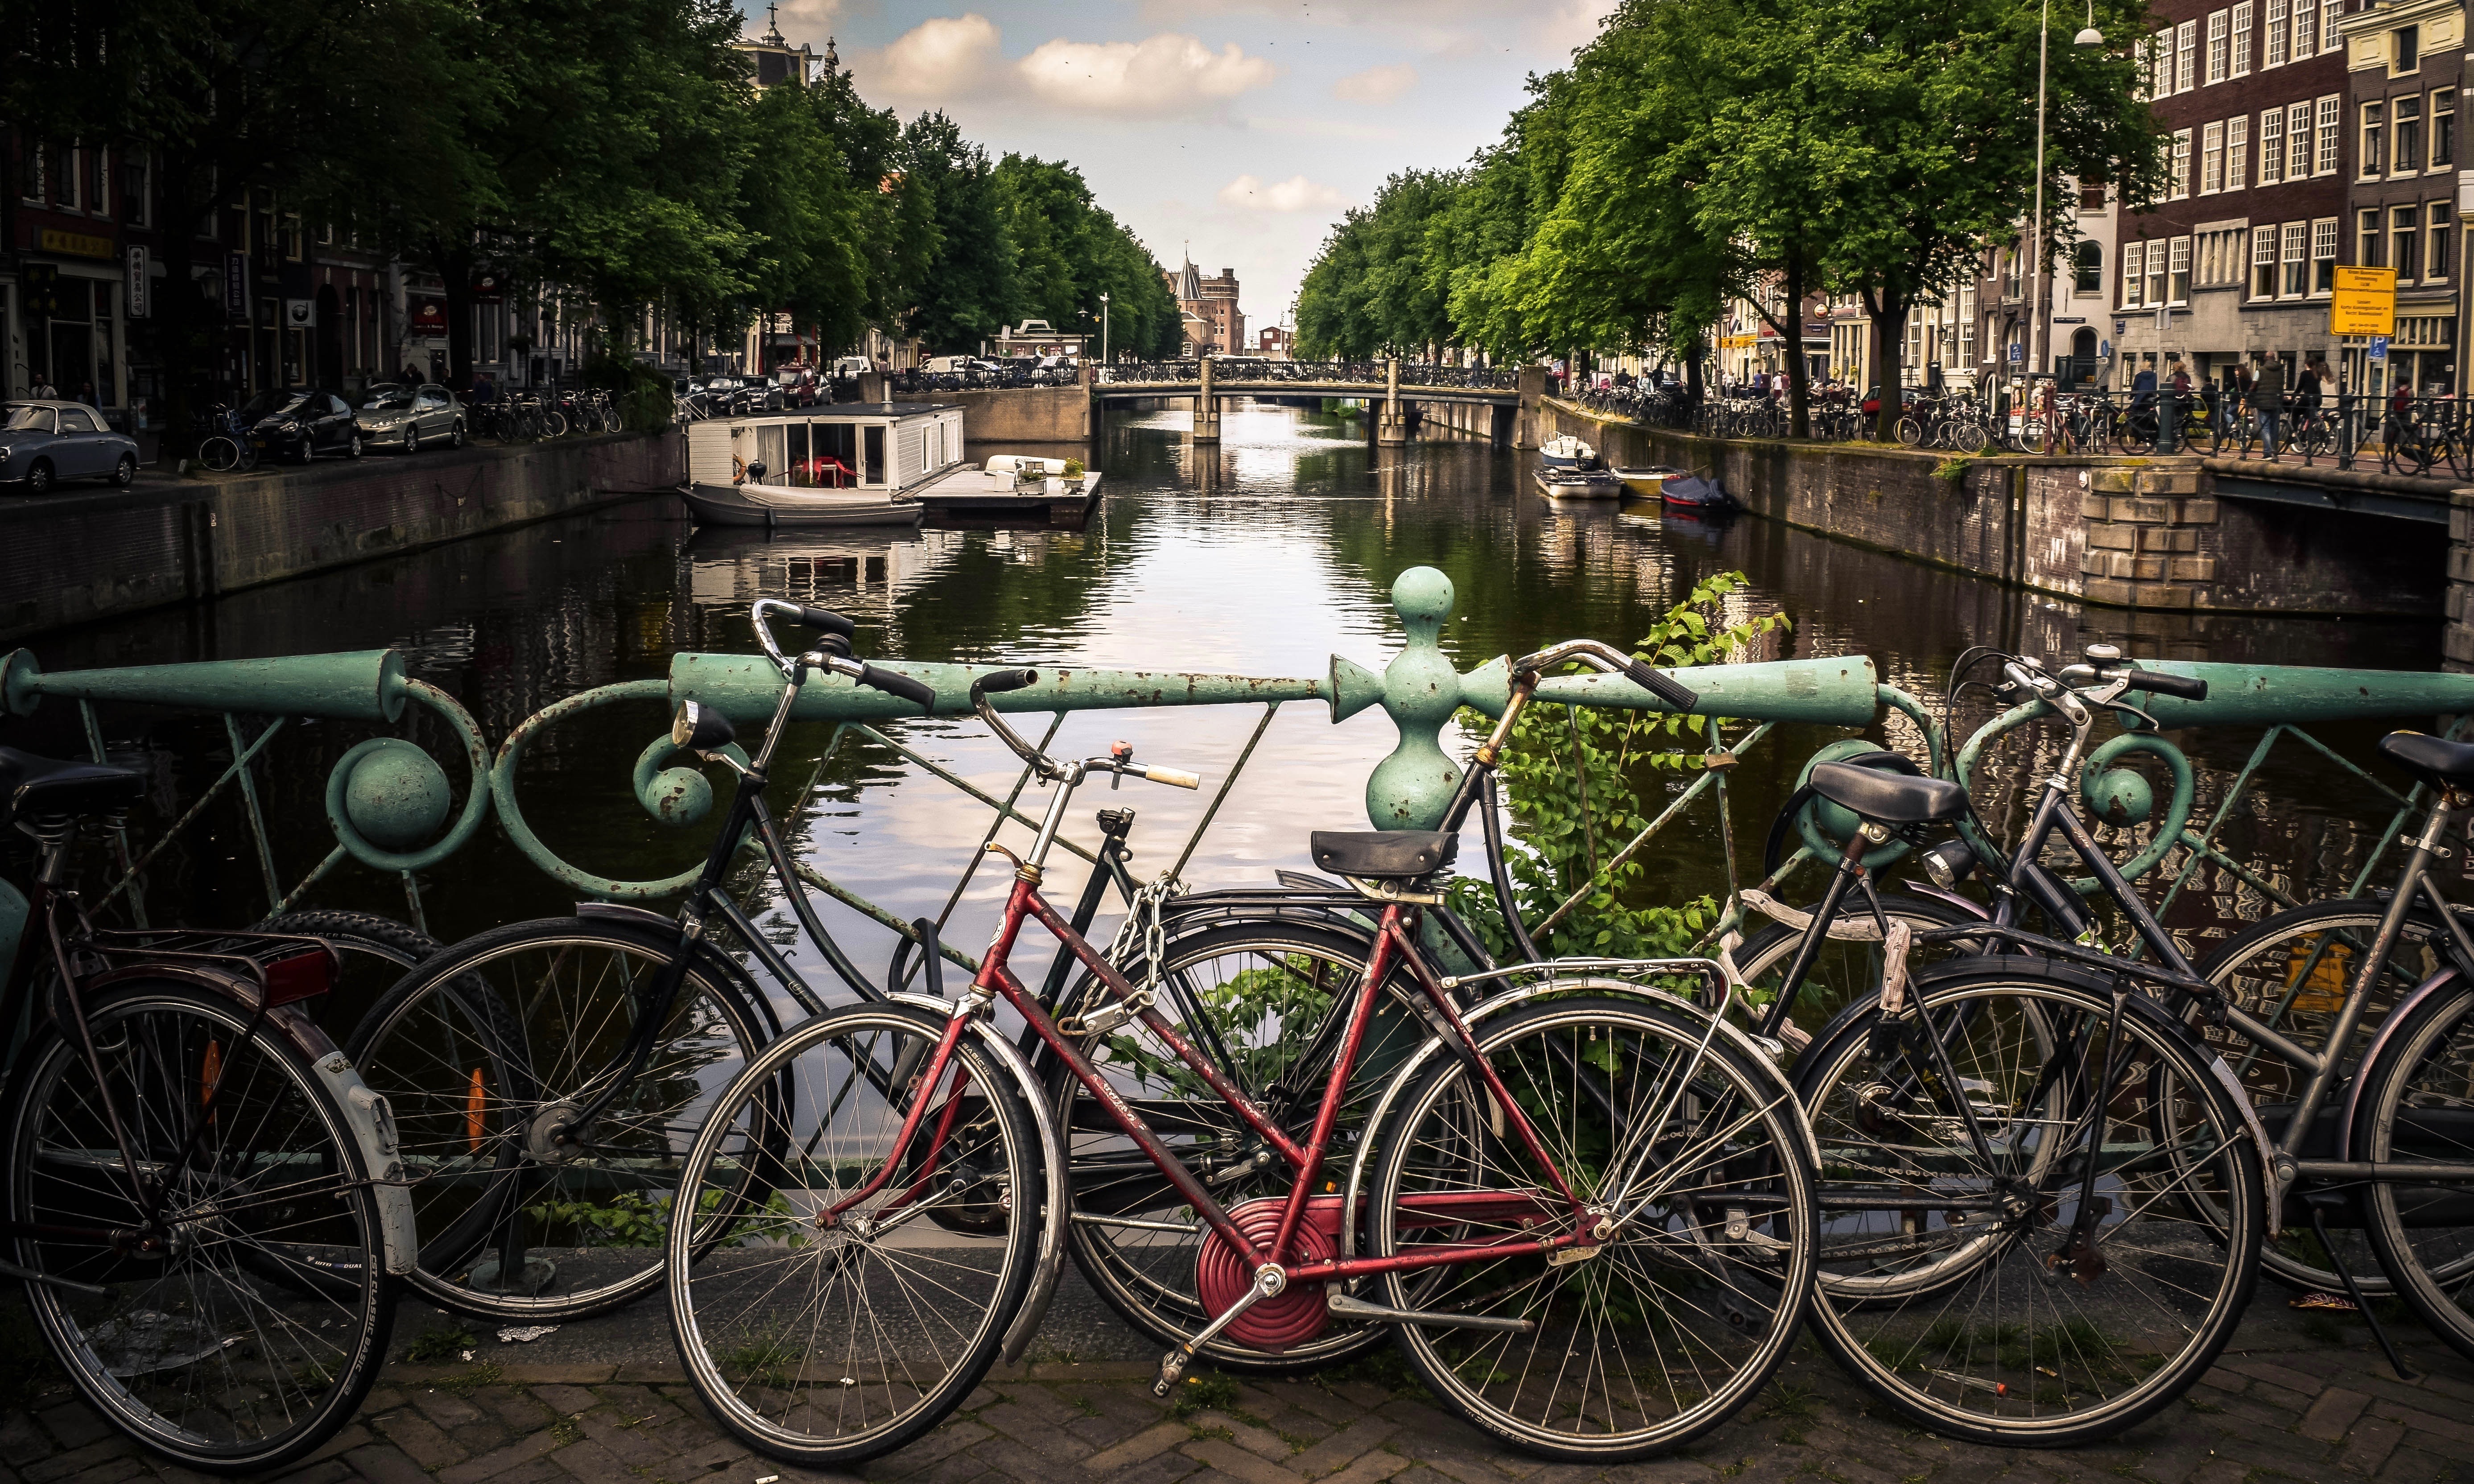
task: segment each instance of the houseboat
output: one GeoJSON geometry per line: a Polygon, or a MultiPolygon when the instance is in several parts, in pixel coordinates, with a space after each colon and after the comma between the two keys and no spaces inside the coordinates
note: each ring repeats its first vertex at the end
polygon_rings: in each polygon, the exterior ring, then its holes
{"type": "Polygon", "coordinates": [[[924,509],[904,492],[962,463],[964,421],[960,406],[870,401],[694,422],[688,427],[688,475],[683,492],[699,523],[764,528],[910,524],[918,522],[924,509]]]}

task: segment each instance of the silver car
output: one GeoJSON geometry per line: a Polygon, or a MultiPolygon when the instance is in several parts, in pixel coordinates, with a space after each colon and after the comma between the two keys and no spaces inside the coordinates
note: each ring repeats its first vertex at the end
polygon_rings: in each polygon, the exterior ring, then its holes
{"type": "Polygon", "coordinates": [[[13,485],[20,492],[32,495],[47,494],[60,480],[103,479],[124,489],[133,482],[138,466],[138,447],[132,438],[109,427],[96,410],[72,400],[0,402],[0,484],[13,485]]]}
{"type": "Polygon", "coordinates": [[[412,388],[389,382],[372,385],[354,404],[355,419],[365,441],[373,446],[395,446],[409,454],[426,443],[442,443],[450,447],[460,446],[466,434],[463,406],[443,387],[430,383],[412,388]]]}

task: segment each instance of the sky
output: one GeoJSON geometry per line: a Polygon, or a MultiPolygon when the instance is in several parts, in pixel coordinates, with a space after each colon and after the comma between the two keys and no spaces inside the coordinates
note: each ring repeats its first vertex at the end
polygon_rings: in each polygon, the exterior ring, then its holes
{"type": "MultiPolygon", "coordinates": [[[[1370,202],[1387,176],[1404,168],[1453,168],[1497,138],[1530,74],[1560,67],[1591,35],[1613,0],[969,0],[940,5],[890,0],[783,0],[778,20],[786,39],[821,49],[830,35],[863,98],[906,117],[939,108],[994,156],[1016,151],[1077,165],[1099,200],[1173,271],[1188,250],[1206,275],[1235,269],[1249,332],[1289,319],[1297,286],[1327,230],[1346,208],[1370,202]]],[[[765,9],[741,0],[752,36],[765,30],[765,9]]]]}

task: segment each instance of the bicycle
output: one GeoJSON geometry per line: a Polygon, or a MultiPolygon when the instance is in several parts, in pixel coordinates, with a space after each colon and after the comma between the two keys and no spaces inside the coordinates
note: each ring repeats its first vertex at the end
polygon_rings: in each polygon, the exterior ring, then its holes
{"type": "Polygon", "coordinates": [[[0,818],[36,845],[32,899],[0,882],[0,963],[14,963],[21,926],[38,920],[44,955],[10,980],[0,1022],[25,1028],[9,1071],[0,1273],[22,1281],[33,1322],[81,1395],[115,1430],[190,1468],[250,1473],[294,1461],[324,1444],[355,1411],[381,1365],[394,1318],[395,1272],[409,1258],[410,1218],[388,1111],[299,1007],[327,993],[340,966],[336,950],[317,938],[258,934],[97,930],[63,879],[67,850],[84,818],[119,811],[144,791],[140,774],[0,749],[0,818]]]}
{"type": "MultiPolygon", "coordinates": [[[[973,709],[1056,791],[1027,854],[988,845],[1015,867],[1003,925],[960,998],[906,994],[816,1017],[766,1047],[727,1088],[686,1156],[667,1262],[675,1335],[688,1375],[727,1432],[768,1455],[809,1464],[850,1463],[896,1448],[942,1421],[1004,1349],[1025,1343],[1053,1276],[1069,1163],[1015,1049],[988,1015],[1003,998],[1103,1111],[1128,1166],[1144,1161],[1211,1234],[1197,1279],[1213,1317],[1163,1357],[1153,1392],[1165,1396],[1194,1357],[1223,1332],[1263,1348],[1309,1340],[1336,1320],[1388,1325],[1427,1384],[1478,1426],[1548,1457],[1615,1460],[1688,1441],[1733,1413],[1772,1373],[1798,1327],[1814,1231],[1809,1157],[1774,1069],[1754,1048],[1685,1000],[1542,964],[1497,971],[1540,980],[1466,1011],[1413,947],[1452,837],[1423,830],[1316,835],[1316,855],[1354,883],[1378,924],[1372,960],[1349,994],[1337,1061],[1301,1143],[1041,897],[1046,858],[1076,785],[1101,773],[1197,787],[1195,776],[1136,764],[1122,746],[1106,756],[1060,762],[1010,732],[986,699],[1033,678],[1003,671],[972,683],[973,709]],[[1430,1036],[1389,1081],[1373,1119],[1393,1134],[1358,1143],[1346,1181],[1318,1184],[1382,987],[1396,964],[1417,982],[1430,1036]],[[1267,1147],[1249,1164],[1296,1171],[1283,1195],[1225,1205],[1155,1126],[1181,1139],[1221,1106],[1267,1147]],[[1023,925],[1036,919],[1108,990],[1071,1035],[1007,967],[1023,925]],[[1080,1042],[1138,1024],[1167,1055],[1127,1087],[1085,1059],[1080,1042]],[[1359,1280],[1378,1284],[1379,1303],[1347,1291],[1359,1280]]],[[[672,742],[738,768],[742,801],[762,789],[764,769],[733,758],[728,724],[693,703],[682,706],[672,742]]],[[[808,669],[834,662],[821,649],[790,663],[766,754],[808,669]]],[[[1500,748],[1536,675],[1525,660],[1492,745],[1500,748]]],[[[1619,966],[1696,976],[1715,967],[1689,960],[1619,966]]]]}
{"type": "Polygon", "coordinates": [[[227,406],[217,403],[206,421],[208,432],[199,445],[198,459],[211,473],[245,471],[255,467],[256,451],[238,427],[236,419],[227,406]]]}

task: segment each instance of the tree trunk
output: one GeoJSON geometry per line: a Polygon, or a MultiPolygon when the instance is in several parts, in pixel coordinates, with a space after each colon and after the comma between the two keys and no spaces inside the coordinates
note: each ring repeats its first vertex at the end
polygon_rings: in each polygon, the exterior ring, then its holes
{"type": "Polygon", "coordinates": [[[1686,359],[1686,393],[1688,404],[1697,407],[1703,402],[1705,394],[1704,368],[1704,334],[1696,331],[1686,359]]]}
{"type": "Polygon", "coordinates": [[[1862,298],[1874,333],[1873,380],[1880,395],[1876,418],[1875,440],[1884,443],[1897,443],[1897,424],[1904,412],[1901,380],[1902,335],[1907,307],[1900,295],[1867,289],[1862,298]]]}
{"type": "Polygon", "coordinates": [[[434,250],[430,257],[444,283],[444,300],[449,341],[448,387],[459,394],[470,393],[472,378],[473,351],[473,281],[474,254],[469,239],[449,238],[434,250]]]}
{"type": "Polygon", "coordinates": [[[1808,371],[1803,348],[1805,273],[1800,251],[1791,246],[1784,274],[1785,323],[1781,328],[1787,355],[1789,380],[1790,436],[1799,439],[1810,438],[1808,371]]]}
{"type": "MultiPolygon", "coordinates": [[[[161,432],[157,459],[187,458],[199,443],[194,420],[205,412],[194,394],[198,383],[210,377],[213,366],[212,348],[206,345],[206,305],[194,279],[196,242],[195,223],[206,208],[197,202],[190,170],[168,169],[158,156],[162,191],[163,229],[157,234],[165,275],[149,310],[156,323],[158,352],[165,371],[161,432]]],[[[224,291],[217,274],[215,303],[220,307],[224,291]]]]}

